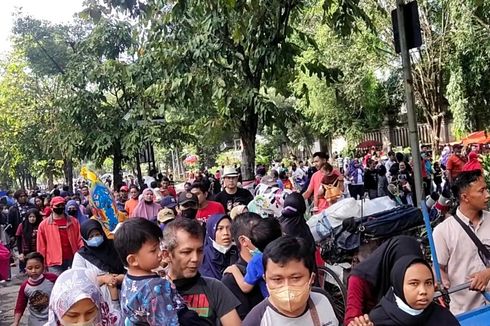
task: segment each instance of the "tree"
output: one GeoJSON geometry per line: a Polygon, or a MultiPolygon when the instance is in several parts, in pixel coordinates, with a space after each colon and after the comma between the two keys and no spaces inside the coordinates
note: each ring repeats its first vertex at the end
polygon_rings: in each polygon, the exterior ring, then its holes
{"type": "MultiPolygon", "coordinates": [[[[142,60],[150,60],[155,64],[154,69],[160,75],[155,78],[159,85],[160,91],[159,99],[168,108],[177,107],[189,116],[206,116],[210,112],[218,112],[223,121],[237,131],[241,139],[242,147],[242,172],[245,180],[254,178],[255,138],[260,124],[271,125],[276,117],[277,109],[264,91],[268,87],[272,86],[286,71],[294,66],[294,57],[298,52],[298,48],[288,40],[295,32],[290,23],[298,18],[302,8],[311,4],[307,2],[291,0],[283,1],[186,1],[180,0],[163,6],[160,1],[149,1],[143,6],[131,1],[123,1],[122,8],[136,13],[140,11],[141,24],[149,27],[142,60]]],[[[357,5],[359,1],[325,1],[324,5],[329,21],[345,31],[350,30],[355,23],[355,16],[365,17],[357,5]]],[[[327,77],[331,70],[319,65],[314,67],[319,72],[327,77]]]]}

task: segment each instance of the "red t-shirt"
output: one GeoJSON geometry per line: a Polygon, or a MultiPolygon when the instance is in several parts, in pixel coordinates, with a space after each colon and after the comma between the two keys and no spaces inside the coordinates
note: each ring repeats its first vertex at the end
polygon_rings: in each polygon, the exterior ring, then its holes
{"type": "Polygon", "coordinates": [[[67,230],[67,223],[66,219],[62,218],[63,219],[53,219],[55,224],[58,226],[62,250],[62,259],[64,260],[68,260],[74,258],[74,254],[72,250],[71,245],[69,241],[67,230]]]}
{"type": "Polygon", "coordinates": [[[466,162],[464,159],[454,154],[448,159],[446,166],[447,169],[451,175],[454,180],[460,173],[461,173],[466,162]]]}
{"type": "Polygon", "coordinates": [[[347,301],[345,314],[344,321],[344,325],[348,325],[354,318],[368,313],[375,307],[376,303],[376,299],[373,294],[373,288],[371,284],[367,281],[356,275],[351,275],[348,280],[347,301]]]}
{"type": "Polygon", "coordinates": [[[204,208],[198,210],[196,215],[196,219],[202,222],[206,222],[208,218],[212,215],[217,214],[224,214],[225,212],[224,208],[221,203],[214,201],[208,201],[208,205],[204,208]]]}

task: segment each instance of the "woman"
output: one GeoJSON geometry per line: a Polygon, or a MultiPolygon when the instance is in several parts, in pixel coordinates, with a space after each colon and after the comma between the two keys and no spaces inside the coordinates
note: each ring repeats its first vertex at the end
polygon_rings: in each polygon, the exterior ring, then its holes
{"type": "Polygon", "coordinates": [[[140,200],[138,204],[135,208],[130,217],[133,218],[144,218],[152,221],[156,221],[157,216],[160,209],[162,209],[160,204],[154,202],[154,195],[153,191],[149,188],[148,188],[143,191],[142,195],[142,199],[140,200]]]}
{"type": "Polygon", "coordinates": [[[96,220],[91,219],[86,221],[81,225],[80,231],[85,246],[80,249],[74,256],[72,268],[82,268],[95,271],[97,276],[97,280],[104,298],[108,303],[111,298],[111,287],[116,287],[122,283],[124,277],[125,271],[123,264],[114,248],[113,241],[107,238],[101,224],[96,220]]]}
{"type": "Polygon", "coordinates": [[[37,233],[38,227],[42,220],[43,219],[38,209],[32,208],[34,209],[29,209],[26,213],[26,217],[22,223],[18,227],[16,234],[17,240],[17,244],[19,255],[19,263],[22,272],[25,268],[24,256],[30,253],[37,251],[36,249],[37,233]]]}
{"type": "Polygon", "coordinates": [[[453,316],[449,310],[433,302],[434,293],[435,289],[434,284],[434,278],[431,267],[424,259],[416,256],[406,256],[399,259],[391,271],[391,287],[378,305],[371,312],[368,317],[372,323],[377,326],[390,326],[394,325],[407,326],[431,326],[436,325],[453,326],[460,325],[456,318],[453,316]]]}
{"type": "Polygon", "coordinates": [[[200,269],[201,275],[221,280],[224,270],[229,266],[235,263],[238,258],[238,252],[236,246],[232,244],[231,227],[231,219],[228,215],[220,214],[214,214],[206,221],[206,227],[207,229],[203,263],[200,269]]]}
{"type": "Polygon", "coordinates": [[[362,167],[359,163],[358,159],[354,159],[351,163],[347,174],[350,182],[349,187],[349,192],[351,197],[355,199],[362,198],[364,197],[364,171],[362,167]]]}
{"type": "Polygon", "coordinates": [[[347,303],[344,324],[348,325],[350,321],[369,312],[379,301],[388,290],[390,286],[390,281],[389,276],[392,269],[397,260],[406,255],[411,255],[423,257],[419,242],[415,238],[407,236],[397,236],[385,242],[380,246],[366,259],[353,268],[348,279],[347,303]]]}
{"type": "Polygon", "coordinates": [[[118,326],[122,325],[119,302],[117,298],[117,289],[113,288],[112,295],[112,301],[108,302],[104,300],[97,283],[96,272],[84,269],[73,268],[62,273],[58,278],[52,290],[49,305],[49,318],[47,326],[71,325],[118,326]]]}
{"type": "Polygon", "coordinates": [[[483,169],[481,164],[479,161],[477,152],[471,151],[468,156],[468,161],[464,166],[462,171],[484,170],[483,169]]]}
{"type": "Polygon", "coordinates": [[[313,237],[304,217],[306,210],[306,204],[303,197],[300,193],[294,192],[285,197],[284,206],[282,211],[282,215],[278,218],[283,234],[302,238],[307,242],[313,254],[315,250],[315,242],[313,237]]]}
{"type": "Polygon", "coordinates": [[[89,219],[89,217],[81,212],[79,205],[76,200],[69,200],[66,205],[65,208],[65,213],[69,216],[71,216],[77,219],[80,225],[89,219]]]}

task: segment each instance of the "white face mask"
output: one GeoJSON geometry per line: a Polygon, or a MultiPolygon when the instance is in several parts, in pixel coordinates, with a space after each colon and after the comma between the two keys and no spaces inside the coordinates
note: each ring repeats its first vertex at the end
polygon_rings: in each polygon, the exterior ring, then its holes
{"type": "Polygon", "coordinates": [[[94,326],[96,325],[95,320],[96,320],[96,316],[95,315],[92,319],[86,322],[76,323],[63,322],[62,320],[60,321],[61,325],[66,326],[94,326]]]}
{"type": "Polygon", "coordinates": [[[230,249],[232,245],[226,246],[218,244],[216,241],[212,240],[212,242],[214,249],[215,249],[223,254],[226,254],[230,249]]]}

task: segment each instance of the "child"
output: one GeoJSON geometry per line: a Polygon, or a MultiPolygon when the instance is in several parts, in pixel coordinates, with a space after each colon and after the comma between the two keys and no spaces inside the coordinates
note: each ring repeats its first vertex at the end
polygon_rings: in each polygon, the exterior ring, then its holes
{"type": "Polygon", "coordinates": [[[29,302],[29,313],[28,326],[33,326],[44,325],[48,320],[48,311],[50,295],[56,280],[57,275],[50,273],[44,273],[45,268],[44,261],[44,257],[38,252],[33,252],[25,255],[26,271],[28,279],[24,281],[20,288],[15,308],[14,325],[18,326],[25,310],[29,302]]]}
{"type": "MultiPolygon", "coordinates": [[[[270,296],[263,278],[264,270],[262,262],[262,252],[268,244],[282,235],[280,223],[274,218],[266,218],[261,220],[254,226],[250,229],[250,238],[248,241],[247,247],[253,257],[247,265],[246,274],[243,276],[239,269],[235,264],[230,266],[223,272],[233,274],[237,284],[243,293],[248,293],[252,291],[255,285],[259,285],[262,294],[264,298],[270,296]]],[[[242,250],[247,250],[243,246],[242,244],[242,250]]]]}
{"type": "Polygon", "coordinates": [[[32,252],[37,252],[36,248],[37,232],[39,225],[42,221],[42,217],[38,209],[32,208],[34,209],[29,209],[26,213],[26,217],[23,222],[19,224],[18,228],[16,232],[18,252],[19,252],[19,263],[24,268],[20,268],[24,271],[26,262],[25,261],[25,256],[32,252]]]}
{"type": "MultiPolygon", "coordinates": [[[[179,318],[185,314],[185,318],[189,318],[189,313],[195,313],[189,311],[171,283],[154,272],[160,265],[162,259],[161,254],[160,243],[162,236],[162,231],[156,224],[148,220],[140,218],[134,218],[123,223],[115,234],[114,245],[128,271],[123,281],[121,292],[121,308],[125,326],[143,324],[151,326],[156,325],[179,325],[179,318]]],[[[194,318],[198,318],[196,313],[194,318]]]]}

